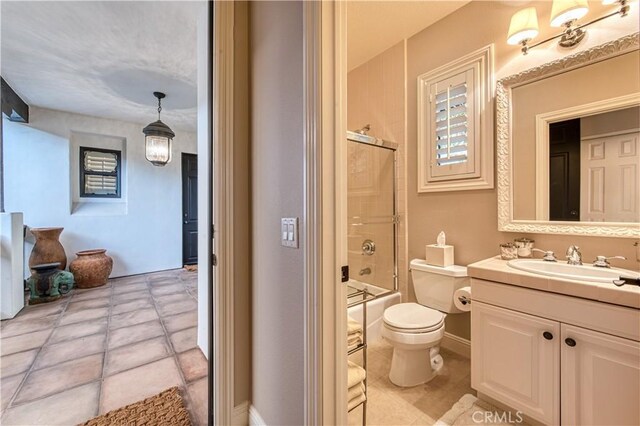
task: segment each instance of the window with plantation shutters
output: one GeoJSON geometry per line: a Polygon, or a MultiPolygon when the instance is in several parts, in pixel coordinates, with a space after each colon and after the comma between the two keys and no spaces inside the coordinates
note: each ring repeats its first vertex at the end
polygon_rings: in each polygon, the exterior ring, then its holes
{"type": "Polygon", "coordinates": [[[430,120],[429,133],[433,134],[434,140],[430,148],[430,156],[431,178],[435,180],[439,178],[464,178],[465,174],[474,173],[475,145],[474,136],[475,132],[473,96],[474,89],[472,69],[454,76],[432,83],[429,88],[430,92],[429,100],[430,104],[430,120]]]}
{"type": "Polygon", "coordinates": [[[120,198],[120,164],[121,152],[119,151],[94,148],[80,147],[80,197],[87,197],[120,198]]]}
{"type": "Polygon", "coordinates": [[[493,188],[493,157],[492,118],[490,105],[492,85],[492,47],[490,46],[418,77],[418,192],[429,192],[489,188],[493,188]]]}

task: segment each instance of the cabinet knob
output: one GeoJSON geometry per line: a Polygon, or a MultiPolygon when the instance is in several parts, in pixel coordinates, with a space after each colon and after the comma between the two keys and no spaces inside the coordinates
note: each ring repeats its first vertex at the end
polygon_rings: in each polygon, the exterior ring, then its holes
{"type": "Polygon", "coordinates": [[[566,338],[565,341],[565,342],[568,346],[572,347],[576,346],[576,341],[574,339],[570,338],[566,338]]]}
{"type": "Polygon", "coordinates": [[[543,337],[547,340],[552,340],[553,338],[553,334],[550,332],[546,331],[543,333],[543,337]]]}

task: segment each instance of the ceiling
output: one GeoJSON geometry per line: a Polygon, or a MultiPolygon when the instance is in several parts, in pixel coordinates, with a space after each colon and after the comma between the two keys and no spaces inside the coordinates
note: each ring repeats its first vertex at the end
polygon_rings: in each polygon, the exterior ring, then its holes
{"type": "Polygon", "coordinates": [[[448,1],[433,0],[429,1],[349,1],[347,5],[347,65],[349,71],[361,65],[404,39],[408,38],[441,19],[468,3],[470,1],[448,1]]]}
{"type": "Polygon", "coordinates": [[[199,15],[206,12],[206,3],[186,1],[89,1],[85,2],[45,1],[40,2],[20,1],[11,2],[1,1],[1,20],[0,71],[3,77],[29,105],[144,124],[157,119],[157,99],[152,96],[154,91],[164,92],[167,96],[163,101],[162,120],[174,129],[195,131],[197,93],[196,28],[199,15]]]}

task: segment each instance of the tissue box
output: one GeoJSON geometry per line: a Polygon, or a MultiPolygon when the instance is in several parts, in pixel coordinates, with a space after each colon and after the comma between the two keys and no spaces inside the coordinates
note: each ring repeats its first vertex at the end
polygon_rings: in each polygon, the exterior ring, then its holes
{"type": "Polygon", "coordinates": [[[446,267],[454,265],[454,246],[448,245],[439,246],[435,244],[431,245],[426,245],[426,256],[425,256],[427,264],[442,267],[446,267]]]}

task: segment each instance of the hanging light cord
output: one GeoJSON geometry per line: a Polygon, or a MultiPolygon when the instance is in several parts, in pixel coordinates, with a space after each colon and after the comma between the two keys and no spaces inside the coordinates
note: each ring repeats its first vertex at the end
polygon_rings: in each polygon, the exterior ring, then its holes
{"type": "Polygon", "coordinates": [[[161,98],[158,98],[158,110],[157,108],[158,114],[158,119],[160,122],[160,114],[162,109],[161,104],[161,98]]]}

